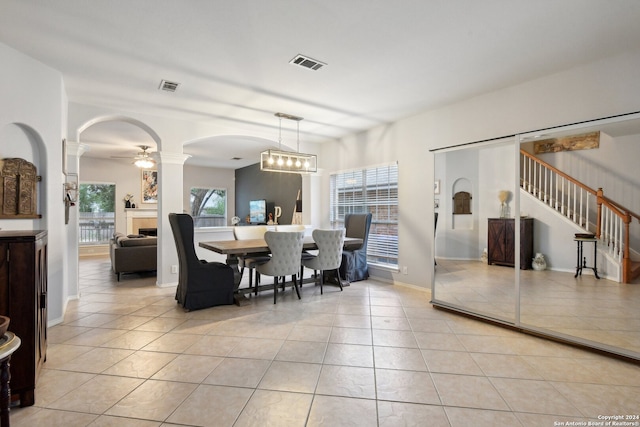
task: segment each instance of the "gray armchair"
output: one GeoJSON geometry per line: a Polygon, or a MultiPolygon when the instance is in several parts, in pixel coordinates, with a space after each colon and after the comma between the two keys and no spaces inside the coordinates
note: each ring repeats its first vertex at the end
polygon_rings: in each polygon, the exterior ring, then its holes
{"type": "Polygon", "coordinates": [[[363,240],[363,244],[356,247],[346,247],[342,254],[342,260],[339,271],[341,277],[350,282],[365,280],[369,277],[367,259],[367,249],[368,237],[372,219],[372,213],[365,214],[349,214],[345,216],[345,221],[346,237],[358,238],[363,240]]]}
{"type": "Polygon", "coordinates": [[[175,298],[185,309],[190,311],[219,305],[234,304],[234,274],[232,268],[223,263],[215,262],[208,262],[197,258],[194,245],[194,226],[192,217],[187,214],[169,213],[169,219],[177,250],[179,261],[179,279],[175,298]]]}

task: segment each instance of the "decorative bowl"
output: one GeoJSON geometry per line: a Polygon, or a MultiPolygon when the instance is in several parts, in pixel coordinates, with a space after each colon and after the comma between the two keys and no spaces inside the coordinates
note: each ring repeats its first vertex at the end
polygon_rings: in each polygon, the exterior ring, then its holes
{"type": "Polygon", "coordinates": [[[0,316],[0,338],[5,336],[6,333],[8,329],[10,321],[10,318],[5,316],[0,316]]]}

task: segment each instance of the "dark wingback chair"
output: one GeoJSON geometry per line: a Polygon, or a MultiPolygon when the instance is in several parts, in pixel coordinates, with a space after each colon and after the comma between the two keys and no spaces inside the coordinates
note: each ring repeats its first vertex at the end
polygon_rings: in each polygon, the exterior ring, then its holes
{"type": "Polygon", "coordinates": [[[175,298],[185,309],[190,311],[219,305],[230,304],[234,303],[234,276],[232,268],[223,263],[199,260],[196,254],[194,244],[194,227],[193,218],[187,214],[169,213],[169,220],[176,245],[179,261],[179,279],[175,298]]]}
{"type": "Polygon", "coordinates": [[[341,265],[339,270],[341,277],[350,282],[364,280],[369,277],[367,261],[367,245],[369,232],[372,219],[372,213],[365,214],[349,214],[345,216],[345,221],[346,237],[359,238],[363,240],[363,244],[357,247],[348,247],[343,251],[341,265]]]}

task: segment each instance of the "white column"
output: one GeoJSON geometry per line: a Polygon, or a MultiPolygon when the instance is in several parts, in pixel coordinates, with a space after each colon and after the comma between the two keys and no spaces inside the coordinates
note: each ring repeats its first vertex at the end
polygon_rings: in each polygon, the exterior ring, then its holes
{"type": "MultiPolygon", "coordinates": [[[[66,264],[67,268],[66,281],[66,285],[63,290],[63,301],[65,305],[69,300],[78,299],[80,295],[79,288],[79,214],[78,216],[79,203],[75,203],[77,205],[69,207],[69,222],[64,226],[66,230],[67,248],[69,248],[69,252],[62,256],[67,256],[66,264]]],[[[67,175],[72,174],[79,174],[80,169],[79,162],[80,157],[90,149],[88,145],[70,141],[66,141],[66,155],[67,175]]],[[[60,190],[61,205],[64,206],[62,189],[60,190]]],[[[80,180],[78,176],[77,183],[80,180]]]]}
{"type": "Polygon", "coordinates": [[[177,266],[179,265],[176,248],[168,218],[168,213],[183,213],[183,163],[191,156],[181,153],[161,151],[154,154],[158,168],[158,224],[157,285],[163,287],[177,285],[178,279],[177,266]]]}
{"type": "Polygon", "coordinates": [[[322,220],[323,216],[322,214],[323,202],[322,198],[326,193],[322,191],[322,186],[323,170],[318,168],[318,172],[313,174],[302,174],[302,224],[309,225],[313,228],[328,228],[327,224],[324,224],[322,220]]]}

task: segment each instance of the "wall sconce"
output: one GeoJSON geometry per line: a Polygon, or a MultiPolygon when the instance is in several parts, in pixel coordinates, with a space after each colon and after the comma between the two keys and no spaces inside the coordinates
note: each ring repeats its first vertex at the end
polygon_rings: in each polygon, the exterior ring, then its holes
{"type": "Polygon", "coordinates": [[[78,199],[78,174],[68,173],[66,176],[66,180],[63,186],[63,199],[65,206],[65,224],[68,224],[69,220],[69,208],[77,203],[78,199]]]}
{"type": "Polygon", "coordinates": [[[77,202],[78,198],[78,175],[70,173],[66,177],[66,181],[63,185],[64,190],[64,194],[63,198],[65,202],[69,203],[72,207],[77,202]]]}

